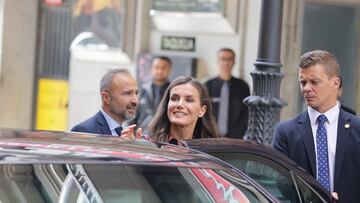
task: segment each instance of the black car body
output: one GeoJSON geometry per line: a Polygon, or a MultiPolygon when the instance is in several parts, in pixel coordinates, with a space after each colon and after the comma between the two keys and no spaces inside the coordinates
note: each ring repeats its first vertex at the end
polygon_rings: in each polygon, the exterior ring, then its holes
{"type": "Polygon", "coordinates": [[[77,202],[207,202],[279,202],[273,196],[247,176],[208,155],[187,148],[164,144],[157,144],[146,141],[128,140],[117,137],[96,136],[88,134],[55,132],[37,131],[24,131],[0,130],[0,202],[57,202],[66,203],[77,202]]]}
{"type": "Polygon", "coordinates": [[[187,147],[207,153],[227,162],[245,173],[264,187],[282,202],[296,203],[311,202],[329,202],[333,201],[329,192],[328,192],[307,172],[298,166],[286,156],[267,146],[248,141],[238,139],[221,138],[217,139],[200,139],[188,140],[184,143],[187,147]]]}

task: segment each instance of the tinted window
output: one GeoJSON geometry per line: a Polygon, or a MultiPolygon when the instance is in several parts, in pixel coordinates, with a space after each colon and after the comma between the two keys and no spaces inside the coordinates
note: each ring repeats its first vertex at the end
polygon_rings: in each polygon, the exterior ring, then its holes
{"type": "Polygon", "coordinates": [[[229,163],[244,172],[264,187],[282,202],[291,203],[295,203],[300,202],[298,196],[295,184],[293,180],[293,177],[289,170],[265,158],[258,156],[242,154],[232,153],[213,153],[211,154],[229,163]]]}
{"type": "Polygon", "coordinates": [[[65,203],[74,202],[78,203],[97,202],[200,202],[269,202],[259,191],[242,178],[232,171],[220,171],[209,169],[156,166],[147,165],[143,166],[135,165],[117,165],[89,164],[85,165],[77,164],[44,164],[30,165],[19,164],[17,165],[1,165],[0,176],[0,198],[1,202],[23,202],[24,199],[28,202],[54,202],[65,203]]]}
{"type": "MultiPolygon", "coordinates": [[[[91,183],[105,202],[176,202],[211,202],[239,200],[243,199],[253,202],[267,202],[267,200],[254,188],[242,179],[234,174],[225,173],[221,171],[216,171],[209,169],[164,167],[146,166],[132,166],[112,165],[107,167],[94,165],[76,165],[73,170],[74,174],[82,174],[81,178],[85,173],[91,182],[87,184],[91,189],[91,183]]],[[[78,180],[83,185],[81,179],[78,180]]],[[[89,191],[84,191],[85,193],[89,193],[89,191]]],[[[81,189],[86,190],[86,188],[81,189]]]]}
{"type": "Polygon", "coordinates": [[[105,202],[176,202],[208,202],[211,200],[207,198],[205,191],[201,189],[200,185],[196,184],[195,179],[190,179],[191,184],[184,178],[177,168],[155,167],[143,167],[121,166],[122,165],[108,167],[93,165],[85,165],[84,168],[87,174],[105,202]],[[195,193],[192,187],[197,188],[197,192],[195,193]]]}
{"type": "Polygon", "coordinates": [[[326,202],[326,200],[322,198],[321,197],[317,192],[302,179],[300,177],[296,176],[296,181],[298,185],[301,195],[303,202],[308,202],[317,203],[326,202]]]}

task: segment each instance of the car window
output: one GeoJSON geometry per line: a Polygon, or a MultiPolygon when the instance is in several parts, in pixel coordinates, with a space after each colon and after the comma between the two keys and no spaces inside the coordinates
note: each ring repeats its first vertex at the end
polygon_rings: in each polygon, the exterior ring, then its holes
{"type": "Polygon", "coordinates": [[[141,165],[97,164],[19,164],[10,165],[2,164],[0,172],[0,201],[5,203],[16,202],[57,202],[61,203],[116,202],[156,202],[244,202],[265,203],[270,201],[261,192],[240,176],[232,171],[215,170],[208,168],[195,168],[141,165]]]}
{"type": "MultiPolygon", "coordinates": [[[[238,176],[233,173],[229,171],[228,172],[218,171],[218,174],[224,177],[227,177],[227,181],[228,179],[232,184],[237,186],[241,191],[251,203],[262,203],[269,202],[267,199],[262,196],[260,191],[259,190],[254,188],[254,186],[250,185],[248,182],[238,178],[238,176]]],[[[239,201],[242,202],[247,202],[245,201],[239,201]]]]}
{"type": "MultiPolygon", "coordinates": [[[[88,186],[94,185],[102,199],[106,202],[199,202],[215,202],[227,200],[231,201],[243,200],[239,202],[268,202],[264,196],[252,186],[238,176],[231,175],[222,171],[218,171],[210,169],[166,167],[150,166],[131,166],[111,165],[111,170],[107,167],[92,165],[78,165],[77,168],[82,168],[91,181],[88,186]]],[[[75,174],[80,172],[78,170],[74,170],[75,174]]],[[[89,193],[87,190],[85,193],[89,193]]]]}
{"type": "MultiPolygon", "coordinates": [[[[212,202],[200,185],[190,185],[187,181],[175,167],[153,167],[149,166],[145,167],[137,166],[111,165],[72,165],[73,175],[81,174],[76,180],[80,189],[78,189],[79,194],[79,198],[84,199],[84,194],[91,194],[88,199],[100,197],[105,202],[135,202],[133,203],[149,202],[212,202]],[[193,187],[197,188],[196,192],[194,192],[193,187]],[[81,186],[86,185],[86,187],[81,186]]],[[[196,184],[194,181],[192,184],[196,184]]]]}
{"type": "Polygon", "coordinates": [[[227,153],[212,153],[210,154],[221,159],[232,165],[245,173],[265,188],[274,196],[282,202],[289,203],[296,203],[300,202],[293,176],[289,170],[262,157],[249,154],[227,153]]]}
{"type": "Polygon", "coordinates": [[[301,178],[298,176],[296,176],[295,179],[298,184],[299,189],[301,194],[302,200],[304,202],[310,202],[315,203],[326,202],[326,200],[322,198],[321,197],[314,189],[301,178]]]}

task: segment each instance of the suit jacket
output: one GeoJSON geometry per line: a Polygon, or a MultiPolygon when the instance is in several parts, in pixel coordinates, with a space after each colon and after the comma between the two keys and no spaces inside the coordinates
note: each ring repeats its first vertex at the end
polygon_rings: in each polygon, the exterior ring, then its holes
{"type": "MultiPolygon", "coordinates": [[[[143,85],[140,91],[139,96],[139,103],[135,120],[134,120],[137,125],[137,127],[141,127],[144,133],[148,133],[148,127],[150,122],[154,117],[155,114],[159,104],[155,104],[153,93],[153,89],[152,88],[153,82],[151,82],[143,85]]],[[[169,85],[171,83],[167,82],[162,88],[164,90],[160,96],[163,97],[163,95],[166,89],[169,85]]]]}
{"type": "MultiPolygon", "coordinates": [[[[335,159],[334,184],[334,191],[338,193],[339,197],[339,202],[349,203],[350,202],[360,202],[360,129],[360,119],[340,109],[338,123],[337,142],[336,146],[335,159]]],[[[288,121],[280,123],[275,127],[275,135],[273,145],[275,149],[283,153],[292,159],[316,178],[316,159],[314,141],[309,116],[307,111],[288,121]]]]}
{"type": "Polygon", "coordinates": [[[111,135],[110,127],[109,126],[105,118],[101,112],[102,111],[99,111],[93,116],[79,124],[75,126],[71,129],[71,131],[78,132],[92,133],[99,134],[104,134],[111,135]]]}
{"type": "MultiPolygon", "coordinates": [[[[232,77],[229,82],[229,91],[230,95],[229,102],[228,128],[228,130],[226,137],[235,138],[242,138],[247,130],[248,120],[248,109],[247,105],[243,103],[243,100],[250,95],[249,85],[243,80],[232,77]]],[[[219,105],[219,101],[220,93],[223,82],[218,76],[206,82],[205,85],[209,92],[209,94],[212,100],[213,112],[216,118],[218,118],[219,105]]]]}

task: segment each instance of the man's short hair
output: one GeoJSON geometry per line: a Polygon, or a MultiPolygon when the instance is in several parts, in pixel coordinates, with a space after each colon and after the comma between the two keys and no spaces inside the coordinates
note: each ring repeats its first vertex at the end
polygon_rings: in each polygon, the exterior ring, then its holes
{"type": "Polygon", "coordinates": [[[170,58],[165,56],[160,55],[158,56],[154,56],[151,61],[151,65],[155,59],[159,59],[167,61],[169,63],[170,67],[172,66],[172,62],[170,58]]]}
{"type": "Polygon", "coordinates": [[[232,53],[232,54],[235,59],[235,52],[230,48],[220,48],[222,49],[218,50],[217,55],[219,55],[219,53],[226,51],[232,53]]]}
{"type": "Polygon", "coordinates": [[[108,70],[108,71],[102,78],[100,82],[100,92],[101,92],[108,89],[110,87],[111,83],[111,82],[113,78],[116,74],[126,74],[131,75],[129,71],[127,69],[121,68],[122,69],[116,68],[118,69],[112,69],[108,70]]]}
{"type": "Polygon", "coordinates": [[[308,68],[319,64],[324,66],[326,73],[329,77],[335,77],[333,76],[339,77],[340,75],[340,70],[338,62],[335,56],[331,53],[327,51],[321,50],[315,50],[306,53],[302,55],[298,61],[298,64],[299,68],[303,69],[307,69],[308,68]]]}

